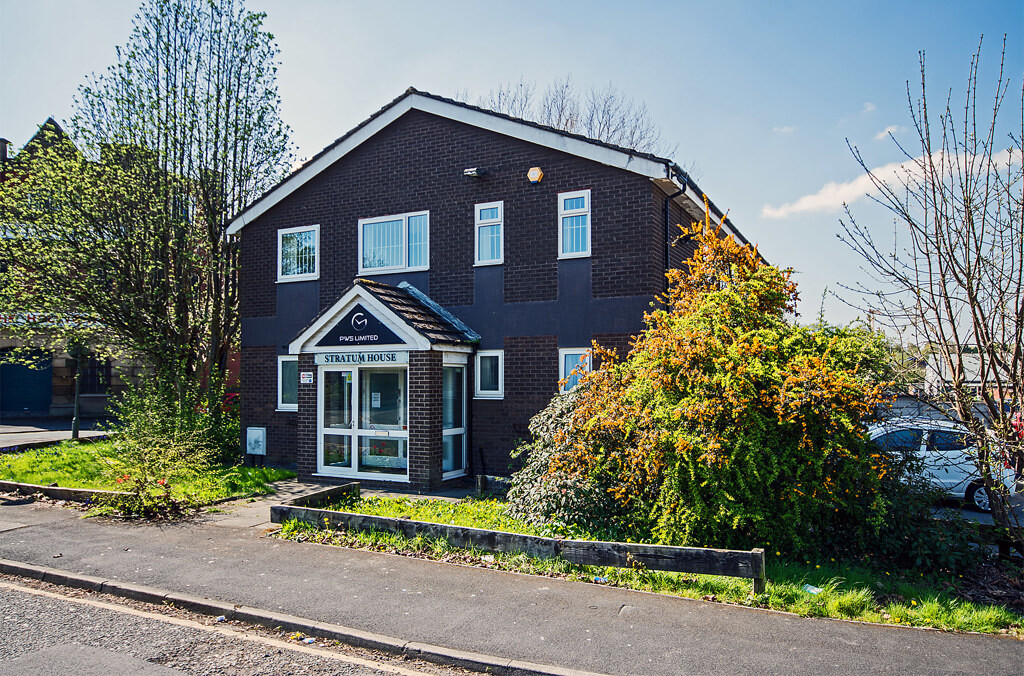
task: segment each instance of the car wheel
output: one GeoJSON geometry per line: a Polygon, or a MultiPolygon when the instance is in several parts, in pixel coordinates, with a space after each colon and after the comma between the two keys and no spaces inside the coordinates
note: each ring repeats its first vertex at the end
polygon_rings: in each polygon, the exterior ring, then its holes
{"type": "Polygon", "coordinates": [[[973,483],[968,489],[965,497],[967,502],[982,512],[991,512],[990,496],[986,488],[981,483],[973,483]]]}

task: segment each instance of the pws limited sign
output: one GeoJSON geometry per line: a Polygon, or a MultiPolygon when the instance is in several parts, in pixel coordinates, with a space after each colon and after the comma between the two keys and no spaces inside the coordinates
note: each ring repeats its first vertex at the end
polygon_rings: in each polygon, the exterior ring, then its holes
{"type": "Polygon", "coordinates": [[[316,345],[320,347],[366,345],[392,345],[405,343],[395,333],[376,317],[369,312],[360,304],[356,304],[353,308],[332,327],[316,345]]]}
{"type": "Polygon", "coordinates": [[[404,364],[408,363],[408,352],[350,352],[346,353],[315,353],[315,363],[319,365],[381,365],[404,364]]]}

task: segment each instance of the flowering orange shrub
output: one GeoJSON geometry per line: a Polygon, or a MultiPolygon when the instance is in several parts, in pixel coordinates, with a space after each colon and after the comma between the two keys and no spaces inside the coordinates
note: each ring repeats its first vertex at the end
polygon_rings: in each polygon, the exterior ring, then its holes
{"type": "Polygon", "coordinates": [[[528,454],[525,469],[516,476],[509,498],[516,516],[537,522],[553,522],[603,537],[653,540],[661,543],[729,547],[770,546],[798,551],[826,547],[854,546],[867,540],[882,522],[886,506],[876,490],[886,469],[864,439],[865,422],[884,398],[886,359],[882,337],[854,327],[798,326],[792,319],[798,295],[791,273],[763,263],[756,250],[726,236],[707,219],[688,230],[698,246],[685,271],[672,270],[663,303],[644,318],[647,326],[624,361],[594,345],[596,367],[571,393],[559,397],[531,423],[534,441],[520,451],[528,454]]]}

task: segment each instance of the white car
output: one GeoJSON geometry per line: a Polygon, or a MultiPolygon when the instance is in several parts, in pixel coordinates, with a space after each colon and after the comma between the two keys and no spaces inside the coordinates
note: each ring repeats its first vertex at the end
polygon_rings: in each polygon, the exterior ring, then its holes
{"type": "MultiPolygon", "coordinates": [[[[951,496],[962,499],[982,511],[990,512],[990,498],[982,482],[974,460],[974,438],[965,426],[949,421],[925,418],[894,418],[872,426],[869,430],[869,438],[883,450],[893,453],[912,454],[923,461],[923,472],[926,479],[937,488],[944,490],[951,496]]],[[[996,476],[1006,487],[1009,495],[1015,494],[1014,472],[1011,467],[1000,460],[993,459],[991,466],[996,476]]]]}

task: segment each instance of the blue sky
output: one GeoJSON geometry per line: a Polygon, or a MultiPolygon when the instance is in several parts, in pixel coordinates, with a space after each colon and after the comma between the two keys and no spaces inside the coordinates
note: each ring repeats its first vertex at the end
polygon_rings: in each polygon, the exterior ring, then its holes
{"type": "MultiPolygon", "coordinates": [[[[863,198],[862,173],[847,147],[847,139],[860,148],[871,167],[903,159],[883,132],[888,128],[903,142],[911,142],[905,82],[918,83],[918,50],[925,50],[930,88],[935,103],[953,86],[955,102],[965,83],[971,56],[983,34],[982,76],[987,81],[997,65],[1002,35],[1007,34],[1007,72],[1013,84],[1005,117],[1020,119],[1020,90],[1024,69],[1024,3],[1020,0],[957,2],[783,2],[572,2],[520,0],[505,2],[374,2],[249,0],[248,7],[267,13],[266,25],[281,46],[280,88],[284,119],[291,127],[299,156],[310,156],[411,86],[446,96],[462,90],[481,95],[496,85],[525,78],[543,85],[568,73],[581,86],[612,84],[645,103],[667,139],[679,146],[674,158],[683,166],[695,166],[699,184],[771,262],[798,270],[804,321],[816,317],[823,289],[858,280],[860,262],[838,239],[841,198],[851,201],[856,215],[883,233],[892,229],[891,219],[863,198]]],[[[138,1],[0,0],[0,24],[5,32],[0,57],[0,134],[20,147],[46,117],[69,118],[76,89],[90,72],[103,70],[115,60],[114,47],[125,43],[138,1]]],[[[826,318],[842,323],[858,314],[837,301],[827,301],[826,318]]]]}

